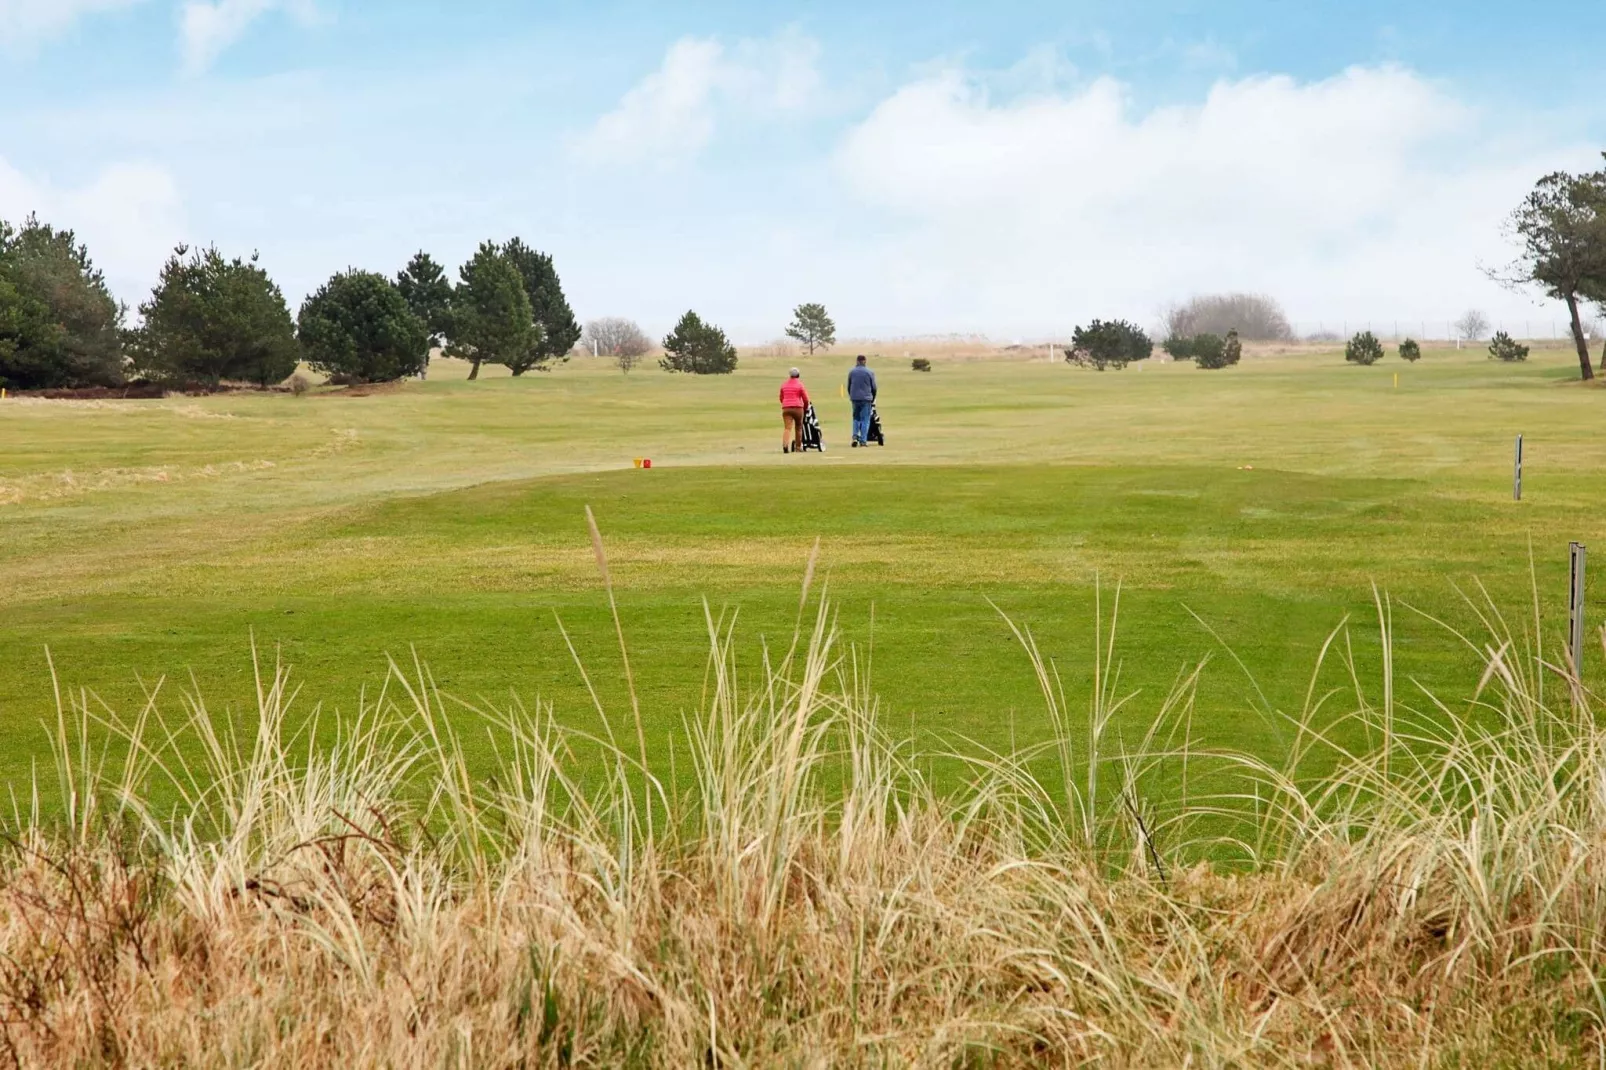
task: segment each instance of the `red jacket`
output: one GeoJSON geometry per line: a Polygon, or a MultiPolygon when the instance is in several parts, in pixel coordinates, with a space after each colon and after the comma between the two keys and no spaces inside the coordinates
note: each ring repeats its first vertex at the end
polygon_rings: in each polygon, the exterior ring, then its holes
{"type": "Polygon", "coordinates": [[[806,408],[809,403],[809,399],[806,389],[803,385],[801,379],[788,378],[781,387],[779,395],[781,408],[806,408]]]}

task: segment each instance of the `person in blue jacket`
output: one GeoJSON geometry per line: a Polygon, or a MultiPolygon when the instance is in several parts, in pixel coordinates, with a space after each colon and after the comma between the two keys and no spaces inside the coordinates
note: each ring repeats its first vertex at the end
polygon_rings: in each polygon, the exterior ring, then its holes
{"type": "Polygon", "coordinates": [[[856,365],[849,373],[847,381],[847,392],[852,405],[852,446],[856,448],[867,444],[871,424],[873,405],[877,396],[877,382],[874,372],[867,367],[865,355],[857,355],[856,365]]]}

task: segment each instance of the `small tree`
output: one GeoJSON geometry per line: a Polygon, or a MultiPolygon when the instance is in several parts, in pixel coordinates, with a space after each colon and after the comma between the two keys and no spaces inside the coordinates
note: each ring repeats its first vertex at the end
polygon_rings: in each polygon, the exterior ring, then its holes
{"type": "Polygon", "coordinates": [[[1071,346],[1066,355],[1067,362],[1092,367],[1100,371],[1112,366],[1121,369],[1131,362],[1147,359],[1152,353],[1153,344],[1145,332],[1124,320],[1106,321],[1095,320],[1086,327],[1077,327],[1073,333],[1071,346]]]}
{"type": "Polygon", "coordinates": [[[427,253],[420,250],[397,276],[396,286],[411,310],[425,325],[429,333],[429,347],[439,348],[450,334],[450,322],[453,288],[442,267],[427,253]]]}
{"type": "Polygon", "coordinates": [[[123,378],[121,323],[124,309],[111,295],[102,275],[71,231],[59,231],[30,217],[19,231],[0,220],[0,386],[19,389],[120,384],[123,378]]]}
{"type": "Polygon", "coordinates": [[[1494,335],[1489,348],[1490,358],[1505,362],[1521,362],[1526,360],[1530,352],[1530,348],[1519,343],[1504,331],[1498,331],[1494,335]]]}
{"type": "Polygon", "coordinates": [[[631,371],[652,348],[651,340],[634,321],[619,317],[605,317],[587,322],[582,335],[582,347],[588,350],[594,348],[597,355],[611,357],[624,373],[631,371]]]}
{"type": "Polygon", "coordinates": [[[1399,345],[1399,354],[1402,359],[1413,364],[1422,357],[1420,345],[1414,340],[1407,338],[1399,345]]]}
{"type": "Polygon", "coordinates": [[[1189,343],[1188,347],[1198,368],[1208,370],[1215,370],[1227,367],[1237,362],[1236,358],[1230,359],[1224,337],[1209,333],[1203,333],[1194,336],[1189,343]]]}
{"type": "Polygon", "coordinates": [[[182,244],[168,261],[150,298],[139,307],[144,324],[130,336],[137,369],[153,378],[180,381],[198,380],[214,386],[224,379],[247,379],[262,386],[281,381],[293,372],[300,356],[292,318],[280,290],[257,264],[257,256],[227,260],[213,247],[192,252],[182,244]]]}
{"type": "Polygon", "coordinates": [[[672,333],[663,340],[665,355],[659,365],[667,371],[700,374],[729,374],[737,367],[737,353],[734,346],[729,343],[724,331],[712,324],[705,323],[694,311],[688,311],[681,319],[672,333]]]}
{"type": "Polygon", "coordinates": [[[414,312],[398,286],[382,275],[355,270],[335,275],[303,303],[299,317],[299,337],[309,365],[322,373],[367,382],[391,381],[419,373],[427,361],[431,338],[426,323],[414,312]]]}
{"type": "Polygon", "coordinates": [[[1242,359],[1242,344],[1236,329],[1230,329],[1224,339],[1223,358],[1228,365],[1237,365],[1242,359]]]}
{"type": "Polygon", "coordinates": [[[1345,361],[1364,366],[1370,366],[1382,359],[1385,354],[1381,343],[1369,329],[1358,333],[1346,344],[1345,361]]]}
{"type": "Polygon", "coordinates": [[[534,321],[541,329],[535,348],[536,359],[513,373],[518,375],[532,367],[545,370],[552,360],[565,360],[581,336],[582,331],[565,296],[551,256],[537,251],[515,236],[501,250],[518,271],[522,278],[534,321]]]}
{"type": "Polygon", "coordinates": [[[785,330],[785,334],[798,341],[811,356],[819,349],[828,349],[836,343],[835,326],[822,303],[806,303],[796,307],[792,323],[785,330]]]}
{"type": "Polygon", "coordinates": [[[932,363],[929,358],[912,358],[911,363],[912,370],[916,372],[928,373],[932,371],[932,363]]]}
{"type": "Polygon", "coordinates": [[[1479,340],[1487,336],[1489,329],[1489,320],[1480,310],[1472,309],[1463,314],[1453,325],[1457,337],[1465,341],[1474,341],[1479,340]]]}
{"type": "Polygon", "coordinates": [[[460,270],[460,282],[454,292],[451,339],[447,354],[471,361],[470,380],[477,379],[482,363],[504,363],[518,374],[537,363],[542,333],[534,320],[523,278],[515,265],[495,243],[485,242],[460,270]]]}

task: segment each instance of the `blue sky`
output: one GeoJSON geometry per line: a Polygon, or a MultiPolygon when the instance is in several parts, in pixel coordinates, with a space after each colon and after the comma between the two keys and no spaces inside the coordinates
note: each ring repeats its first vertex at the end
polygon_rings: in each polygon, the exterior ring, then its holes
{"type": "Polygon", "coordinates": [[[427,3],[347,0],[0,0],[0,218],[36,212],[80,230],[124,299],[137,304],[175,242],[215,242],[227,253],[258,251],[294,304],[332,272],[352,265],[391,272],[420,246],[455,267],[481,239],[518,235],[553,253],[579,315],[629,315],[657,333],[692,306],[750,342],[775,337],[796,302],[824,300],[848,336],[982,332],[1001,339],[1059,334],[1095,315],[1154,320],[1166,303],[1221,288],[1269,291],[1303,327],[1445,321],[1474,306],[1515,327],[1548,330],[1556,310],[1491,285],[1478,268],[1506,256],[1500,218],[1543,171],[1592,166],[1606,144],[1606,78],[1596,55],[1606,17],[1600,3],[1560,0],[1541,12],[1497,3],[1018,3],[427,3]]]}

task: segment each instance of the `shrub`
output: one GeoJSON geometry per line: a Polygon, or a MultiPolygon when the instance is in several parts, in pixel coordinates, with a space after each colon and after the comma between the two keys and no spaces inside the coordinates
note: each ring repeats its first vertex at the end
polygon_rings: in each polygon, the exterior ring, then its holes
{"type": "Polygon", "coordinates": [[[1101,321],[1096,319],[1087,327],[1077,327],[1073,333],[1071,349],[1066,354],[1066,362],[1092,367],[1101,372],[1108,367],[1124,368],[1128,363],[1146,359],[1152,354],[1153,344],[1145,332],[1125,320],[1101,321]]]}
{"type": "Polygon", "coordinates": [[[660,366],[668,371],[696,374],[730,374],[736,369],[739,356],[723,330],[712,324],[706,323],[693,311],[688,311],[681,319],[674,331],[662,341],[666,356],[660,360],[660,366]]]}
{"type": "Polygon", "coordinates": [[[1491,358],[1504,362],[1520,362],[1526,360],[1530,352],[1530,347],[1519,343],[1504,331],[1497,331],[1494,336],[1489,347],[1491,358]]]}
{"type": "Polygon", "coordinates": [[[1197,367],[1208,370],[1215,370],[1230,366],[1224,338],[1213,334],[1205,333],[1194,336],[1188,344],[1197,367]]]}
{"type": "Polygon", "coordinates": [[[1371,366],[1384,357],[1384,348],[1374,334],[1370,330],[1357,333],[1346,345],[1345,354],[1346,361],[1364,366],[1371,366]]]}
{"type": "Polygon", "coordinates": [[[1419,344],[1414,340],[1408,338],[1399,345],[1399,355],[1405,361],[1413,363],[1421,359],[1421,349],[1419,344]]]}
{"type": "Polygon", "coordinates": [[[912,371],[928,373],[932,371],[932,364],[930,360],[926,358],[912,358],[911,363],[912,371]]]}
{"type": "Polygon", "coordinates": [[[296,397],[304,396],[310,389],[311,385],[310,381],[303,375],[296,373],[289,378],[288,383],[289,391],[296,397]]]}
{"type": "Polygon", "coordinates": [[[1162,344],[1162,349],[1175,360],[1192,360],[1194,356],[1192,336],[1173,336],[1167,338],[1162,344]]]}
{"type": "Polygon", "coordinates": [[[1184,339],[1203,333],[1222,335],[1234,328],[1250,341],[1289,341],[1295,335],[1279,303],[1267,295],[1235,293],[1195,297],[1183,305],[1174,307],[1165,314],[1165,326],[1168,337],[1184,339]]]}

